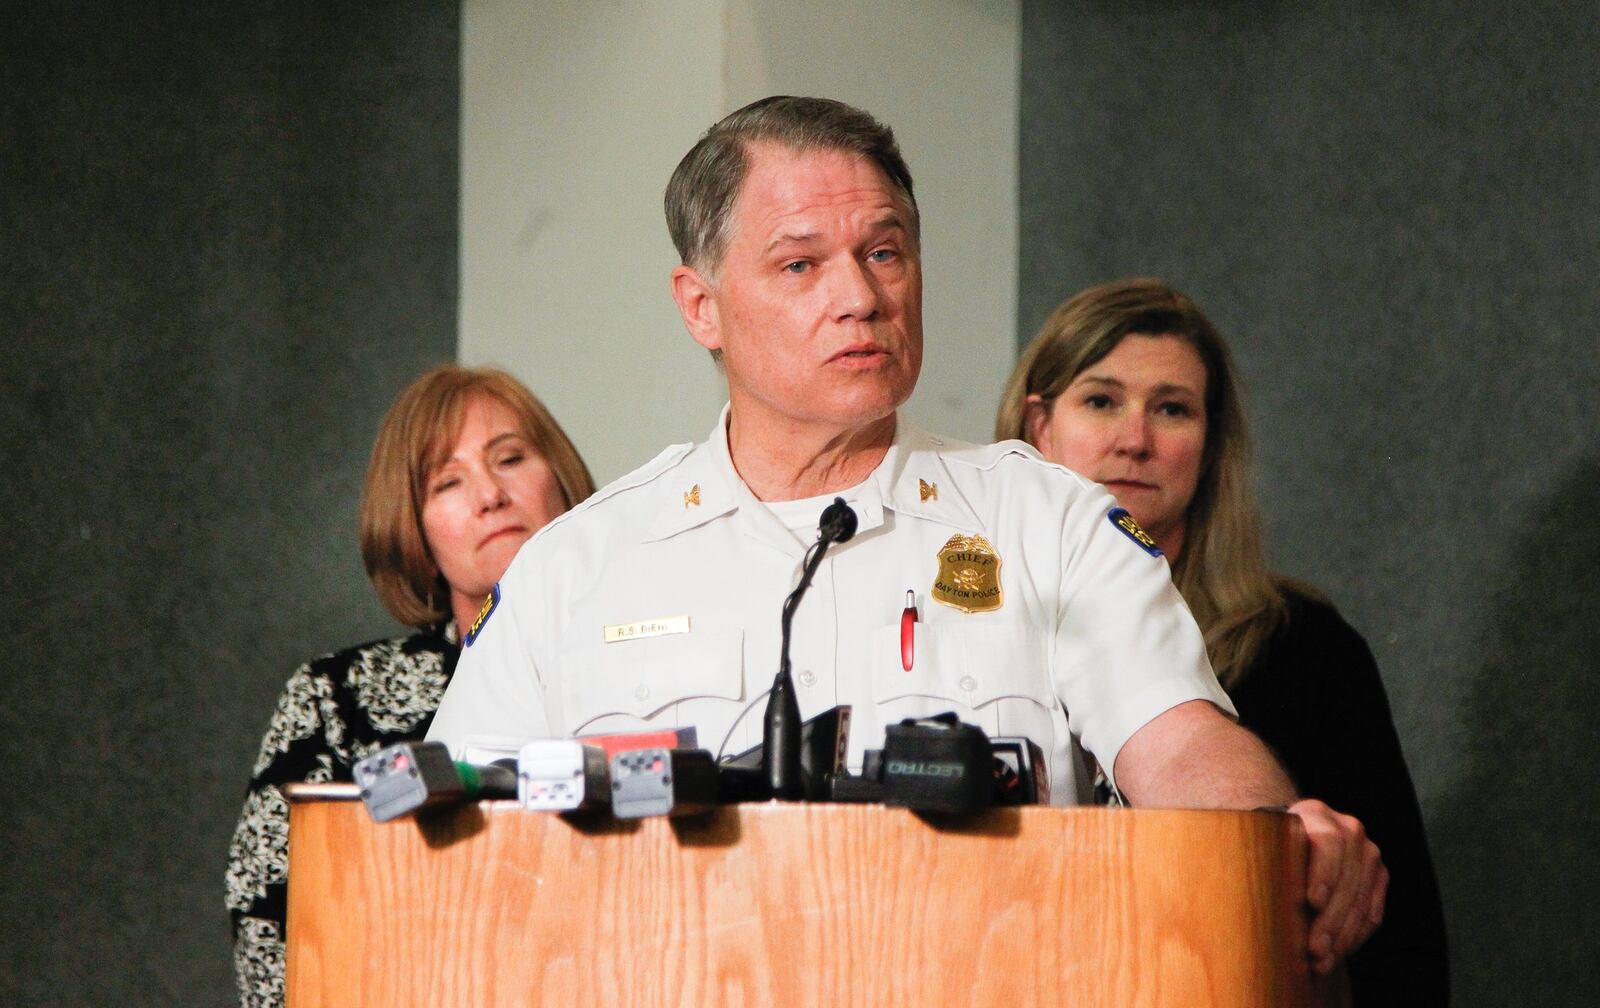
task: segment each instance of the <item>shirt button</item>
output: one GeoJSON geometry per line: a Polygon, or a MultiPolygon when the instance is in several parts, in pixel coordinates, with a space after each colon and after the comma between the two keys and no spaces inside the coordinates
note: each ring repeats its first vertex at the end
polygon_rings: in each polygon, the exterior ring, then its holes
{"type": "Polygon", "coordinates": [[[648,699],[650,692],[648,686],[641,684],[635,688],[634,694],[637,699],[642,701],[648,699]]]}
{"type": "Polygon", "coordinates": [[[802,685],[809,687],[815,685],[817,678],[814,672],[807,670],[802,672],[799,678],[802,685]]]}
{"type": "Polygon", "coordinates": [[[971,692],[977,688],[977,682],[973,676],[964,676],[959,683],[959,687],[966,692],[971,692]]]}

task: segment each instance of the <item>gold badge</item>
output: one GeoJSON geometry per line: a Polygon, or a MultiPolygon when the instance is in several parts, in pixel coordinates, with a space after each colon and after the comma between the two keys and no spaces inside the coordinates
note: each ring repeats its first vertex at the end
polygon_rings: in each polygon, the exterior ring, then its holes
{"type": "Polygon", "coordinates": [[[686,510],[691,506],[699,506],[701,503],[701,489],[699,485],[695,484],[687,491],[683,495],[684,506],[686,510]]]}
{"type": "Polygon", "coordinates": [[[931,484],[926,482],[919,478],[919,484],[920,498],[922,502],[926,502],[931,499],[937,501],[938,497],[938,491],[937,484],[931,484]]]}
{"type": "Polygon", "coordinates": [[[998,610],[1004,602],[1000,579],[1001,559],[990,543],[982,536],[966,536],[958,534],[951,537],[939,551],[940,566],[932,587],[932,595],[937,601],[969,613],[998,610]]]}

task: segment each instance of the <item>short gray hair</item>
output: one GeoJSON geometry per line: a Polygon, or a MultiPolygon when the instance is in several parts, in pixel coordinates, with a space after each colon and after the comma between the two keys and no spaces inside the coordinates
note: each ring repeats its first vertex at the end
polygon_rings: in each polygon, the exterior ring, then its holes
{"type": "Polygon", "coordinates": [[[911,218],[908,225],[914,239],[919,234],[920,224],[911,176],[891,129],[867,113],[836,100],[810,97],[772,96],[747,105],[714,124],[679,163],[666,188],[664,202],[669,231],[684,265],[714,275],[727,248],[731,212],[748,170],[748,147],[755,142],[772,142],[796,151],[835,150],[855,154],[879,166],[905,202],[911,218]]]}

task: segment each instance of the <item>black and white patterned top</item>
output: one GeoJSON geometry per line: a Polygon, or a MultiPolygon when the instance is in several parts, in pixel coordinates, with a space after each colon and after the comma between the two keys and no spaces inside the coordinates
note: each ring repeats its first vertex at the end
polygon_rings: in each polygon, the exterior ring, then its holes
{"type": "Polygon", "coordinates": [[[406,637],[376,641],[321,657],[298,668],[288,681],[261,744],[238,823],[230,845],[225,885],[227,906],[233,921],[235,970],[242,1007],[277,1008],[284,1003],[284,985],[288,812],[281,785],[298,781],[350,781],[352,763],[388,745],[424,737],[461,653],[452,626],[406,637]]]}

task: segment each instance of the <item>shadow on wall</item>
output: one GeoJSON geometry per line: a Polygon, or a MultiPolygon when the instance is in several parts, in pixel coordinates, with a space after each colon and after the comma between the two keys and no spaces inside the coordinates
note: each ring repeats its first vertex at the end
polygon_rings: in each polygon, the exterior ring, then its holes
{"type": "Polygon", "coordinates": [[[1600,498],[1600,464],[1584,461],[1559,486],[1540,511],[1530,514],[1516,545],[1514,564],[1494,591],[1494,620],[1483,643],[1483,661],[1464,704],[1459,743],[1467,771],[1439,807],[1430,832],[1449,918],[1455,999],[1462,1005],[1532,1005],[1587,1004],[1600,984],[1600,823],[1600,609],[1600,524],[1593,515],[1600,498]]]}

